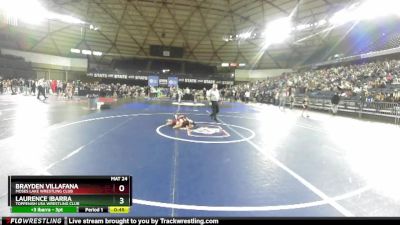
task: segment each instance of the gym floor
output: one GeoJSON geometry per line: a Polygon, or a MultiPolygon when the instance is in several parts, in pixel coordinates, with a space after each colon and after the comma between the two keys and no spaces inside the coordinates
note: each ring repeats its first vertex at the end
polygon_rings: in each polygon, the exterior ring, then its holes
{"type": "Polygon", "coordinates": [[[209,118],[209,107],[175,106],[170,101],[140,100],[118,104],[107,110],[91,112],[87,109],[87,101],[67,101],[51,98],[46,102],[37,101],[34,97],[18,96],[0,96],[0,208],[1,216],[10,215],[7,205],[7,175],[131,175],[133,179],[133,206],[129,216],[174,216],[178,217],[193,216],[249,217],[256,216],[323,216],[331,217],[354,216],[400,216],[399,146],[400,127],[394,125],[335,116],[326,113],[310,112],[310,118],[300,116],[302,111],[295,109],[282,111],[274,106],[260,104],[222,103],[217,124],[209,118]],[[184,130],[176,130],[164,125],[166,120],[173,117],[176,112],[185,113],[200,126],[223,131],[214,133],[189,133],[184,130]]]}

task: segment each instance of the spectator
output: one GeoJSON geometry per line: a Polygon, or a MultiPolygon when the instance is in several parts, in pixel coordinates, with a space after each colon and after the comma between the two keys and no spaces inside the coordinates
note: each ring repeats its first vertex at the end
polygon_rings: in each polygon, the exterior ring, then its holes
{"type": "Polygon", "coordinates": [[[245,95],[245,102],[248,103],[250,99],[250,91],[248,90],[246,90],[245,95]]]}
{"type": "Polygon", "coordinates": [[[335,93],[331,99],[332,108],[331,109],[333,114],[336,115],[338,111],[338,106],[340,99],[339,95],[336,91],[335,93]]]}
{"type": "Polygon", "coordinates": [[[4,90],[3,91],[4,86],[3,81],[4,80],[0,79],[0,94],[3,94],[4,90]]]}
{"type": "Polygon", "coordinates": [[[308,108],[309,100],[307,95],[305,95],[305,96],[302,103],[302,108],[303,108],[301,116],[304,117],[304,112],[307,118],[309,117],[309,116],[307,112],[308,112],[308,108]]]}

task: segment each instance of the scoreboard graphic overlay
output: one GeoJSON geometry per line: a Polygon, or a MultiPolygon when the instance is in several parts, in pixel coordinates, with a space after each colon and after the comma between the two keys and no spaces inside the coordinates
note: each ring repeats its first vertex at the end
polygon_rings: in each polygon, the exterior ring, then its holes
{"type": "Polygon", "coordinates": [[[8,205],[11,209],[11,213],[128,213],[132,204],[132,176],[8,176],[8,183],[9,192],[8,201],[8,205]]]}

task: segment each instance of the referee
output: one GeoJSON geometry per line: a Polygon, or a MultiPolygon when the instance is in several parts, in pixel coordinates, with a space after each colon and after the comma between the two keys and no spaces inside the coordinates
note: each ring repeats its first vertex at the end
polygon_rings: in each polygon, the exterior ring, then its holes
{"type": "Polygon", "coordinates": [[[212,113],[210,115],[211,119],[214,119],[217,123],[218,121],[216,116],[219,112],[219,107],[218,102],[220,99],[220,94],[218,90],[217,84],[213,84],[212,88],[213,89],[209,90],[208,97],[212,104],[211,105],[212,109],[212,113]]]}
{"type": "Polygon", "coordinates": [[[44,100],[47,99],[46,95],[45,95],[44,80],[42,79],[41,78],[38,82],[38,92],[37,99],[40,100],[40,95],[43,95],[44,96],[44,100]]]}

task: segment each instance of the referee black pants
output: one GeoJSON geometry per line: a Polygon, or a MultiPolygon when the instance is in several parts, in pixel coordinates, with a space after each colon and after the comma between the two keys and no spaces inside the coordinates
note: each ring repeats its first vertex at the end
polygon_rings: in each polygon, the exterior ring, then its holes
{"type": "Polygon", "coordinates": [[[45,96],[43,97],[46,98],[45,91],[45,89],[41,86],[38,87],[38,92],[37,99],[40,99],[40,95],[41,95],[45,96]]]}
{"type": "Polygon", "coordinates": [[[211,101],[212,105],[211,104],[212,110],[212,114],[210,115],[212,119],[216,120],[216,116],[219,112],[219,108],[218,101],[211,101]]]}

